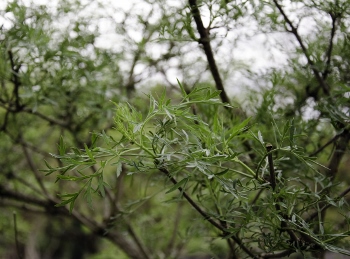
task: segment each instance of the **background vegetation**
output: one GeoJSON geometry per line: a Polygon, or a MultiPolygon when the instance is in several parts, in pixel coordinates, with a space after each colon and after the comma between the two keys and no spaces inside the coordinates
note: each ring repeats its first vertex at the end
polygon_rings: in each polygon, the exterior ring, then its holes
{"type": "Polygon", "coordinates": [[[347,174],[349,163],[349,72],[350,68],[349,21],[350,2],[345,0],[327,1],[238,1],[200,0],[178,1],[152,0],[136,1],[127,8],[120,8],[106,1],[83,1],[64,0],[41,5],[36,1],[8,1],[0,6],[0,207],[0,258],[281,258],[285,256],[308,258],[321,258],[329,256],[326,251],[349,255],[349,178],[347,174]]]}

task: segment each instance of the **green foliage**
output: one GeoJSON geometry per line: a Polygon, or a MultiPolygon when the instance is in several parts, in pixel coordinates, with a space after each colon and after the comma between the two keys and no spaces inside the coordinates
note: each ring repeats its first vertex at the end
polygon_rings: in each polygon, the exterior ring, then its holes
{"type": "Polygon", "coordinates": [[[63,0],[40,5],[35,2],[9,1],[0,4],[0,221],[1,247],[8,247],[9,252],[0,250],[0,257],[34,257],[27,251],[35,251],[39,257],[105,258],[120,257],[141,259],[162,258],[178,258],[189,255],[209,255],[214,258],[280,258],[286,256],[321,257],[328,251],[349,255],[349,222],[348,151],[350,138],[349,117],[349,1],[247,1],[197,0],[181,1],[150,0],[140,1],[128,9],[120,9],[102,1],[87,1],[63,0]],[[13,231],[12,210],[19,210],[18,230],[13,231]]]}
{"type": "MultiPolygon", "coordinates": [[[[225,238],[239,235],[247,247],[254,245],[262,252],[268,253],[274,251],[284,250],[304,252],[322,249],[350,255],[349,252],[335,246],[335,241],[348,236],[348,232],[339,232],[332,228],[332,224],[322,221],[317,217],[306,221],[303,216],[314,210],[320,215],[326,207],[331,206],[339,209],[339,213],[346,208],[341,197],[337,197],[336,184],[331,182],[318,171],[319,163],[304,153],[305,149],[300,146],[306,136],[299,134],[294,120],[285,121],[283,128],[278,127],[277,122],[273,119],[274,144],[276,148],[266,151],[262,133],[255,134],[253,128],[249,129],[248,120],[236,125],[224,125],[222,117],[226,113],[217,97],[219,92],[206,88],[196,89],[187,94],[183,91],[184,96],[180,103],[174,104],[163,95],[156,99],[151,94],[148,114],[144,116],[128,103],[116,105],[115,130],[121,135],[118,140],[105,134],[93,134],[100,146],[82,149],[58,156],[64,163],[64,168],[57,168],[58,173],[57,180],[83,182],[78,192],[62,195],[62,201],[58,206],[69,204],[71,209],[79,194],[85,189],[85,197],[88,204],[92,206],[91,196],[86,193],[104,193],[105,183],[97,179],[97,175],[103,175],[104,167],[110,164],[119,171],[120,165],[127,165],[130,171],[129,175],[146,175],[153,172],[166,173],[165,177],[180,179],[168,188],[165,194],[176,195],[168,201],[182,201],[185,193],[190,193],[207,212],[207,216],[225,223],[225,238]],[[256,168],[251,168],[245,163],[241,161],[239,149],[235,144],[236,139],[242,140],[253,139],[255,151],[259,158],[256,168]],[[191,108],[193,104],[204,104],[215,107],[210,125],[199,116],[193,115],[191,108]],[[99,166],[94,174],[83,173],[89,166],[99,166]],[[276,174],[276,189],[271,189],[271,173],[276,174]],[[275,168],[270,170],[268,156],[274,157],[275,168]],[[307,238],[302,241],[298,238],[293,240],[291,234],[307,238]],[[320,227],[320,234],[314,234],[313,227],[320,227]],[[90,183],[93,178],[97,180],[94,188],[90,183]],[[72,176],[65,176],[68,167],[72,176]],[[173,194],[177,188],[181,193],[173,194]],[[293,173],[296,169],[300,173],[293,173]]],[[[49,168],[49,174],[55,169],[49,168]]]]}

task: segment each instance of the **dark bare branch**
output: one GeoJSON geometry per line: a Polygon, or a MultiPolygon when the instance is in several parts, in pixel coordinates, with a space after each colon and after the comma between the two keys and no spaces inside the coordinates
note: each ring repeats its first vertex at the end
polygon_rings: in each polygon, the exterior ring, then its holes
{"type": "Polygon", "coordinates": [[[192,15],[195,21],[197,28],[197,30],[200,35],[199,43],[203,45],[203,48],[207,58],[208,64],[216,85],[216,88],[221,91],[220,96],[223,102],[226,103],[230,103],[230,101],[224,88],[222,80],[219,72],[218,69],[210,43],[209,28],[205,28],[202,21],[199,8],[198,9],[197,1],[195,0],[189,0],[189,3],[192,15]]]}
{"type": "Polygon", "coordinates": [[[310,54],[301,37],[299,33],[298,32],[298,28],[294,25],[285,12],[282,7],[277,0],[273,0],[274,3],[277,8],[290,28],[288,31],[294,35],[298,42],[298,43],[302,50],[315,77],[317,81],[323,90],[324,94],[328,96],[330,95],[330,90],[328,85],[322,77],[321,75],[321,71],[320,71],[315,67],[315,63],[312,60],[310,54]]]}

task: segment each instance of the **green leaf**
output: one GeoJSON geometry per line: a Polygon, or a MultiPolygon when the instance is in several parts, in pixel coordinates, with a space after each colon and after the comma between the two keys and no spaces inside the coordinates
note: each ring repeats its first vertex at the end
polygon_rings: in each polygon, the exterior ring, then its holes
{"type": "Polygon", "coordinates": [[[290,122],[290,135],[289,139],[290,141],[290,145],[291,149],[293,149],[295,144],[294,143],[294,137],[295,131],[294,120],[293,118],[290,122]]]}
{"type": "Polygon", "coordinates": [[[59,149],[59,153],[62,157],[63,156],[66,154],[66,146],[63,140],[63,136],[60,136],[60,142],[58,147],[59,149]]]}
{"type": "Polygon", "coordinates": [[[187,94],[185,89],[177,77],[176,79],[178,84],[181,90],[182,95],[185,99],[187,96],[187,94]]]}
{"type": "Polygon", "coordinates": [[[119,161],[116,165],[117,169],[116,168],[116,173],[117,179],[119,177],[122,171],[122,163],[120,162],[119,161]]]}
{"type": "Polygon", "coordinates": [[[79,194],[79,192],[76,192],[76,193],[60,195],[57,195],[61,198],[67,198],[69,199],[65,199],[60,203],[55,205],[55,207],[59,207],[64,206],[68,204],[70,204],[70,210],[69,208],[70,213],[72,212],[74,205],[75,202],[79,194]]]}
{"type": "Polygon", "coordinates": [[[88,156],[91,160],[91,161],[95,161],[94,157],[92,153],[92,152],[84,142],[84,145],[85,151],[88,156]]]}
{"type": "Polygon", "coordinates": [[[229,168],[226,169],[220,172],[215,174],[215,176],[222,176],[226,174],[229,170],[229,168]]]}
{"type": "Polygon", "coordinates": [[[172,192],[182,187],[183,186],[185,186],[189,180],[189,177],[188,177],[186,178],[185,178],[180,181],[176,184],[171,187],[166,193],[167,194],[172,192]]]}

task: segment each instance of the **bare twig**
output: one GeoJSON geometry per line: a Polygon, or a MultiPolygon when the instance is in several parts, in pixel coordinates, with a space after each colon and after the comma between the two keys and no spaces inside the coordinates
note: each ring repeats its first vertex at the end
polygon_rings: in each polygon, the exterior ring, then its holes
{"type": "Polygon", "coordinates": [[[22,254],[20,250],[18,239],[17,221],[16,212],[13,212],[14,228],[15,239],[17,254],[18,258],[21,259],[23,258],[22,254]]]}
{"type": "Polygon", "coordinates": [[[349,130],[344,130],[335,145],[335,149],[328,167],[331,170],[327,171],[327,176],[331,177],[333,179],[336,175],[337,174],[340,162],[345,153],[346,149],[350,139],[350,134],[349,130]]]}
{"type": "Polygon", "coordinates": [[[330,36],[328,48],[326,52],[326,66],[322,74],[323,80],[326,80],[331,70],[330,71],[331,60],[333,48],[333,41],[335,36],[336,30],[336,26],[337,20],[338,18],[336,14],[330,13],[330,14],[332,21],[332,25],[331,34],[330,36]]]}
{"type": "Polygon", "coordinates": [[[292,250],[284,250],[284,251],[268,253],[261,254],[260,257],[263,258],[281,258],[287,256],[288,256],[296,251],[292,250]]]}
{"type": "Polygon", "coordinates": [[[22,107],[20,103],[19,90],[21,83],[18,75],[21,65],[16,65],[14,59],[13,54],[11,50],[8,50],[8,53],[11,64],[12,74],[12,81],[14,85],[13,96],[11,97],[15,99],[15,106],[17,111],[21,110],[22,107]]]}
{"type": "Polygon", "coordinates": [[[310,55],[301,37],[298,32],[298,29],[292,22],[288,17],[282,7],[277,0],[273,0],[274,3],[277,8],[283,17],[285,21],[289,26],[290,28],[289,32],[293,34],[297,40],[307,60],[310,67],[313,72],[316,79],[322,88],[324,93],[329,97],[330,91],[329,87],[325,81],[321,76],[320,71],[315,67],[315,63],[311,60],[310,55]]]}
{"type": "Polygon", "coordinates": [[[166,253],[165,253],[167,257],[170,256],[175,244],[176,237],[178,233],[178,229],[181,217],[182,211],[183,202],[179,202],[177,206],[176,214],[175,215],[174,226],[172,232],[172,234],[170,238],[166,249],[166,253]]]}
{"type": "Polygon", "coordinates": [[[36,167],[32,158],[27,149],[28,148],[23,145],[21,145],[23,151],[26,159],[29,166],[29,167],[33,173],[37,182],[39,185],[42,191],[45,195],[47,197],[49,197],[48,191],[47,190],[36,167]]]}
{"type": "MultiPolygon", "coordinates": [[[[22,108],[20,111],[14,108],[12,108],[0,103],[0,107],[1,107],[8,111],[12,113],[23,112],[30,114],[35,115],[44,120],[48,122],[53,125],[57,125],[62,127],[65,128],[69,127],[69,123],[51,118],[37,111],[35,111],[29,108],[22,108]]],[[[4,127],[3,125],[2,127],[4,127]]]]}
{"type": "Polygon", "coordinates": [[[268,153],[267,157],[268,157],[269,168],[270,174],[270,183],[273,190],[274,192],[276,188],[276,180],[274,167],[272,155],[271,151],[273,147],[272,144],[268,143],[266,145],[266,149],[268,153]]]}
{"type": "Polygon", "coordinates": [[[311,157],[312,157],[316,155],[322,151],[329,145],[331,144],[338,139],[341,135],[341,133],[336,135],[324,145],[317,150],[308,156],[311,157]]]}

